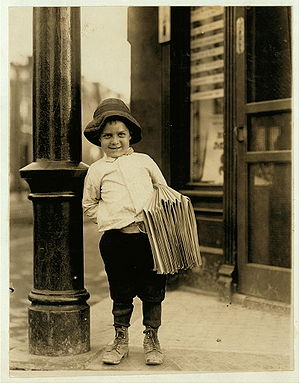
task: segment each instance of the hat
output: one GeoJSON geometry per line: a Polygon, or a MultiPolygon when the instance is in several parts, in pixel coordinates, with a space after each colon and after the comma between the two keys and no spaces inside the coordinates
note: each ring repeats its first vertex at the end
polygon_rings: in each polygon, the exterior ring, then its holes
{"type": "Polygon", "coordinates": [[[133,144],[139,142],[141,139],[141,127],[137,120],[133,117],[129,109],[122,100],[115,98],[108,98],[103,100],[100,104],[96,109],[93,116],[93,120],[88,123],[84,131],[84,135],[90,142],[98,146],[101,146],[99,139],[102,131],[107,121],[115,118],[125,123],[125,124],[131,133],[131,138],[130,143],[133,144]]]}

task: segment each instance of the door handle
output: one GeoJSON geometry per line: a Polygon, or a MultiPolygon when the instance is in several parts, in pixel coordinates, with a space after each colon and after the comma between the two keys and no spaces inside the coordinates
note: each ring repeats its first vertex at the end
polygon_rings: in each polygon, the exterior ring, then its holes
{"type": "Polygon", "coordinates": [[[244,130],[244,126],[238,126],[234,127],[234,133],[238,142],[244,142],[245,138],[244,130]]]}

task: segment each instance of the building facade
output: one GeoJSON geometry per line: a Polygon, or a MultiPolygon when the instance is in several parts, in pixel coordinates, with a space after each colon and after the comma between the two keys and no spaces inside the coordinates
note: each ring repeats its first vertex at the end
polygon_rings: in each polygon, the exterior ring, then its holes
{"type": "Polygon", "coordinates": [[[287,303],[291,301],[291,270],[292,266],[291,245],[291,90],[292,66],[291,33],[292,7],[229,7],[209,6],[205,7],[128,7],[128,40],[131,45],[131,109],[143,126],[143,141],[137,145],[136,150],[145,151],[159,163],[170,185],[191,198],[195,211],[203,261],[203,268],[180,273],[179,277],[182,282],[198,289],[219,292],[220,296],[227,299],[235,292],[258,298],[287,303]]]}
{"type": "MultiPolygon", "coordinates": [[[[10,72],[10,175],[10,190],[19,199],[27,198],[28,184],[20,177],[19,170],[31,162],[33,157],[32,140],[32,57],[29,57],[26,64],[11,63],[10,72]],[[22,194],[25,190],[26,194],[22,194]]],[[[81,86],[81,101],[82,111],[81,115],[82,121],[82,131],[92,118],[94,112],[96,108],[102,100],[108,97],[123,97],[120,93],[108,88],[97,82],[91,82],[82,77],[81,86]]],[[[101,156],[100,148],[93,145],[83,138],[82,143],[82,158],[83,162],[89,165],[101,156]]]]}
{"type": "Polygon", "coordinates": [[[32,158],[32,85],[32,58],[29,58],[27,63],[23,65],[12,63],[10,70],[10,190],[17,193],[20,193],[24,190],[28,190],[27,184],[19,175],[19,169],[31,162],[32,158]]]}

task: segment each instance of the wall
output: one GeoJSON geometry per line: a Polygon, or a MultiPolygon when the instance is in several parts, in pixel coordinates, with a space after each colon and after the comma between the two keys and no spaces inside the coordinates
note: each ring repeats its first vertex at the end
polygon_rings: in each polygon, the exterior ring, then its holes
{"type": "Polygon", "coordinates": [[[131,110],[133,114],[140,123],[142,127],[142,141],[135,146],[135,150],[149,154],[159,165],[164,173],[162,142],[163,138],[161,102],[161,48],[158,42],[158,20],[157,7],[129,7],[128,12],[128,40],[131,45],[131,110]]]}

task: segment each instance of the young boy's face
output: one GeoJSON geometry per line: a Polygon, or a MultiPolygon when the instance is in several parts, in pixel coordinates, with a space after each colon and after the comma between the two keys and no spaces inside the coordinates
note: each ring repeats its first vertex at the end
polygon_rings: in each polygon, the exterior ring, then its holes
{"type": "Polygon", "coordinates": [[[106,124],[101,134],[99,139],[101,144],[102,149],[107,156],[115,158],[119,157],[126,153],[130,145],[130,141],[131,137],[128,129],[124,123],[120,121],[110,121],[106,123],[106,124]]]}

